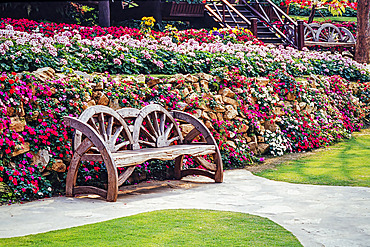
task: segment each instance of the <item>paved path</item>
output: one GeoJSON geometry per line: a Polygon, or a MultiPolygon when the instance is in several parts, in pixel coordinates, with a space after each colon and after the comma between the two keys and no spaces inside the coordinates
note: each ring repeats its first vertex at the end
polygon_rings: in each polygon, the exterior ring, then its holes
{"type": "Polygon", "coordinates": [[[223,184],[206,183],[194,188],[186,189],[169,189],[156,191],[152,193],[133,195],[121,195],[116,203],[107,203],[101,200],[85,198],[68,198],[62,197],[33,202],[21,205],[0,206],[0,237],[8,237],[25,235],[92,223],[153,210],[182,208],[187,209],[192,208],[205,209],[226,210],[253,214],[269,218],[293,233],[304,246],[343,246],[347,247],[364,246],[370,246],[370,188],[356,187],[345,187],[301,185],[272,181],[254,176],[246,170],[234,170],[225,172],[225,180],[223,184]]]}

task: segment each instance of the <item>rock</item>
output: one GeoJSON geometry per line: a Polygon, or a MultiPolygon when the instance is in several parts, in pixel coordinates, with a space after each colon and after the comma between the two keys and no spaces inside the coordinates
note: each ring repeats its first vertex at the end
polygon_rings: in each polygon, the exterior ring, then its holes
{"type": "Polygon", "coordinates": [[[202,80],[204,80],[209,81],[213,79],[213,76],[208,74],[202,73],[198,73],[196,76],[200,78],[202,80]]]}
{"type": "Polygon", "coordinates": [[[307,103],[303,102],[300,102],[299,105],[300,108],[303,109],[306,107],[307,103]]]}
{"type": "Polygon", "coordinates": [[[11,107],[7,107],[7,110],[6,115],[9,116],[15,116],[15,111],[16,113],[15,108],[11,107]]]}
{"type": "Polygon", "coordinates": [[[208,112],[208,114],[210,118],[210,119],[214,120],[217,119],[217,115],[213,112],[208,112]]]}
{"type": "Polygon", "coordinates": [[[188,96],[190,92],[188,88],[184,88],[182,91],[182,96],[184,97],[188,96]]]}
{"type": "Polygon", "coordinates": [[[220,121],[224,121],[223,114],[220,112],[218,112],[217,115],[217,119],[220,121]]]}
{"type": "Polygon", "coordinates": [[[262,136],[257,136],[257,141],[258,143],[262,143],[265,142],[265,138],[262,136]]]}
{"type": "Polygon", "coordinates": [[[219,94],[223,96],[224,97],[228,97],[233,98],[235,97],[235,93],[233,91],[226,87],[225,87],[221,89],[220,89],[218,93],[219,94]]]}
{"type": "Polygon", "coordinates": [[[176,96],[178,95],[182,95],[181,94],[179,89],[174,89],[169,92],[176,96]]]}
{"type": "Polygon", "coordinates": [[[141,74],[135,77],[134,78],[135,81],[139,83],[145,83],[146,77],[145,79],[145,75],[141,74]]]}
{"type": "Polygon", "coordinates": [[[25,116],[25,112],[23,106],[23,102],[21,102],[20,106],[17,110],[17,114],[21,117],[25,116]]]}
{"type": "MultiPolygon", "coordinates": [[[[83,77],[85,79],[89,80],[93,80],[93,77],[89,74],[85,72],[79,71],[75,71],[73,72],[79,76],[79,77],[83,77]]],[[[58,78],[63,78],[66,76],[63,74],[57,73],[56,76],[57,74],[58,78]]]]}
{"type": "Polygon", "coordinates": [[[254,139],[246,134],[243,135],[243,136],[247,142],[248,143],[253,141],[254,139]]]}
{"type": "MultiPolygon", "coordinates": [[[[149,87],[152,87],[160,83],[162,81],[158,78],[154,78],[150,79],[147,83],[148,88],[149,87]]],[[[171,84],[173,83],[167,82],[171,84]]]]}
{"type": "Polygon", "coordinates": [[[293,94],[294,93],[288,92],[286,96],[286,97],[288,101],[292,101],[295,100],[295,95],[293,94]]]}
{"type": "Polygon", "coordinates": [[[166,79],[167,83],[174,84],[175,84],[174,87],[177,88],[181,87],[182,83],[180,83],[178,79],[173,77],[171,79],[170,77],[167,81],[166,79]]]}
{"type": "Polygon", "coordinates": [[[185,81],[185,76],[182,74],[175,74],[173,78],[174,78],[178,81],[185,81]]]}
{"type": "Polygon", "coordinates": [[[21,154],[28,152],[30,149],[30,144],[27,142],[23,143],[25,144],[20,144],[15,146],[15,150],[12,152],[10,156],[13,157],[14,157],[21,154]]]}
{"type": "Polygon", "coordinates": [[[53,155],[49,154],[49,151],[45,149],[40,149],[37,154],[33,154],[32,161],[33,164],[37,165],[40,172],[42,172],[48,164],[50,160],[50,156],[51,158],[52,156],[53,155]]]}
{"type": "Polygon", "coordinates": [[[93,100],[92,100],[88,101],[88,102],[83,104],[82,109],[85,110],[89,107],[92,106],[96,105],[95,101],[93,100]]]}
{"type": "Polygon", "coordinates": [[[243,93],[243,89],[242,88],[238,88],[234,87],[232,89],[235,93],[239,94],[243,93]]]}
{"type": "Polygon", "coordinates": [[[119,104],[119,100],[116,98],[110,101],[108,106],[114,110],[117,110],[122,108],[119,104]]]}
{"type": "Polygon", "coordinates": [[[221,95],[216,95],[215,94],[214,99],[218,104],[223,104],[223,100],[221,95]]]}
{"type": "Polygon", "coordinates": [[[87,101],[91,100],[91,96],[90,93],[86,92],[85,92],[84,96],[84,100],[87,101]]]}
{"type": "Polygon", "coordinates": [[[188,134],[194,127],[192,124],[183,124],[179,126],[181,130],[184,135],[188,134]]]}
{"type": "Polygon", "coordinates": [[[227,142],[226,140],[226,144],[231,147],[235,149],[237,149],[237,148],[236,144],[232,141],[228,140],[227,142]]]}
{"type": "Polygon", "coordinates": [[[202,110],[206,110],[208,108],[205,102],[203,101],[201,101],[200,103],[199,101],[198,108],[202,110]]]}
{"type": "Polygon", "coordinates": [[[307,105],[305,109],[309,115],[310,114],[313,112],[314,108],[313,106],[309,105],[307,105]]]}
{"type": "Polygon", "coordinates": [[[197,118],[200,119],[202,116],[202,110],[198,109],[194,110],[196,111],[193,111],[192,115],[197,118]]]}
{"type": "Polygon", "coordinates": [[[259,145],[258,143],[258,148],[257,148],[259,153],[261,154],[265,154],[269,149],[269,144],[264,143],[260,143],[259,145]]]}
{"type": "Polygon", "coordinates": [[[204,110],[202,113],[202,118],[208,120],[210,120],[210,118],[206,112],[204,110]]]}
{"type": "Polygon", "coordinates": [[[237,133],[243,133],[247,132],[247,131],[249,128],[249,126],[243,123],[242,123],[239,128],[238,127],[237,133]]]}
{"type": "Polygon", "coordinates": [[[238,113],[234,108],[232,105],[226,105],[226,111],[224,115],[224,118],[230,120],[235,118],[238,114],[238,113]]]}
{"type": "Polygon", "coordinates": [[[200,86],[199,83],[194,83],[193,85],[195,89],[197,92],[201,92],[200,86]]]}
{"type": "Polygon", "coordinates": [[[192,93],[186,98],[185,102],[186,100],[186,103],[190,104],[191,103],[198,100],[198,95],[196,93],[192,93]]]}
{"type": "Polygon", "coordinates": [[[265,129],[272,131],[270,132],[275,132],[278,126],[276,125],[274,121],[270,120],[272,121],[266,121],[264,124],[265,129]]]}
{"type": "Polygon", "coordinates": [[[104,89],[104,85],[103,80],[99,80],[95,85],[93,88],[93,90],[103,90],[104,89]]]}
{"type": "Polygon", "coordinates": [[[215,128],[213,126],[211,122],[212,121],[207,120],[205,123],[206,127],[211,130],[215,128]]]}
{"type": "Polygon", "coordinates": [[[11,117],[10,119],[11,123],[9,125],[9,129],[10,129],[16,132],[22,132],[24,130],[26,123],[25,119],[23,118],[24,117],[20,118],[17,116],[15,117],[11,117]]]}
{"type": "Polygon", "coordinates": [[[36,78],[43,82],[47,82],[45,81],[52,79],[55,75],[55,70],[49,67],[43,67],[45,68],[40,68],[36,70],[33,74],[34,74],[36,78]]]}
{"type": "Polygon", "coordinates": [[[26,116],[26,120],[29,121],[33,121],[37,119],[39,115],[39,111],[35,110],[37,111],[33,111],[32,114],[33,115],[30,115],[26,116]]]}
{"type": "Polygon", "coordinates": [[[286,115],[285,114],[285,113],[281,107],[275,107],[273,110],[274,114],[280,116],[286,115]]]}
{"type": "Polygon", "coordinates": [[[185,108],[189,105],[187,103],[183,102],[178,102],[177,105],[177,109],[181,110],[181,111],[185,110],[185,108]]]}
{"type": "Polygon", "coordinates": [[[200,83],[201,87],[205,90],[208,91],[209,89],[209,82],[206,80],[201,80],[200,83]]]}
{"type": "Polygon", "coordinates": [[[185,80],[192,83],[196,83],[198,80],[198,78],[192,75],[188,74],[186,75],[185,76],[185,80]]]}
{"type": "Polygon", "coordinates": [[[215,111],[220,113],[221,112],[225,112],[225,109],[223,105],[218,105],[215,107],[215,111]]]}
{"type": "Polygon", "coordinates": [[[107,106],[109,103],[109,98],[103,93],[97,103],[98,105],[102,105],[107,106]]]}
{"type": "Polygon", "coordinates": [[[239,105],[237,101],[234,99],[227,97],[223,97],[223,100],[225,104],[229,104],[235,106],[233,107],[237,107],[239,105]]]}
{"type": "Polygon", "coordinates": [[[233,132],[229,132],[228,136],[227,137],[228,139],[232,139],[237,135],[233,132]]]}
{"type": "Polygon", "coordinates": [[[52,166],[52,170],[56,171],[57,172],[65,172],[66,170],[66,166],[61,159],[56,159],[52,166]]]}
{"type": "Polygon", "coordinates": [[[257,85],[262,86],[266,86],[269,82],[270,80],[267,78],[259,77],[261,78],[256,78],[256,81],[257,85]]]}
{"type": "Polygon", "coordinates": [[[253,153],[257,153],[258,144],[255,142],[250,142],[247,144],[250,148],[250,149],[253,153]]]}

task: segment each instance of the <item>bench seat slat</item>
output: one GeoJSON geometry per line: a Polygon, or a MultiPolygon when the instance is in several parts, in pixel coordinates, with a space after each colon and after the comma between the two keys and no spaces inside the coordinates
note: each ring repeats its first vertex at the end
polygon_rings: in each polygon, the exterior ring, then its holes
{"type": "MultiPolygon", "coordinates": [[[[174,145],[165,147],[157,148],[147,148],[136,150],[126,150],[112,153],[112,157],[115,163],[116,167],[120,167],[131,166],[135,165],[140,164],[148,160],[154,159],[165,160],[172,160],[181,155],[190,155],[195,156],[206,155],[215,153],[215,145],[207,145],[201,144],[199,145],[189,144],[187,145],[174,145]]],[[[82,160],[87,161],[102,161],[101,154],[86,154],[82,156],[82,160]]]]}

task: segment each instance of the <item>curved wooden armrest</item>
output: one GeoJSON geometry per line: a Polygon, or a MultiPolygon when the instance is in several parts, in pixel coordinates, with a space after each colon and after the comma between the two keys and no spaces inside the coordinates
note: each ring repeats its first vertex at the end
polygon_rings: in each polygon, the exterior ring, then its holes
{"type": "Polygon", "coordinates": [[[192,136],[196,137],[199,133],[200,132],[201,133],[208,144],[212,144],[216,143],[212,135],[209,130],[202,121],[201,121],[192,115],[188,113],[174,110],[175,111],[171,111],[172,116],[176,119],[179,119],[193,125],[195,129],[196,130],[191,131],[185,138],[184,136],[184,143],[191,143],[193,139],[192,136]]]}
{"type": "Polygon", "coordinates": [[[65,116],[64,119],[64,124],[81,132],[93,143],[95,147],[99,149],[99,151],[100,151],[107,148],[106,144],[99,134],[91,126],[84,122],[78,119],[73,117],[65,116]]]}

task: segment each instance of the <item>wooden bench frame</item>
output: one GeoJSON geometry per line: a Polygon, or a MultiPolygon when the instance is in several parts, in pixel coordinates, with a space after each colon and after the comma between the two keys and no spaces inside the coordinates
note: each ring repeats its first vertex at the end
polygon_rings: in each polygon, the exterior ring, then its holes
{"type": "Polygon", "coordinates": [[[75,129],[74,144],[74,151],[67,175],[66,188],[66,196],[72,196],[79,194],[97,194],[112,202],[117,201],[118,188],[127,180],[134,170],[136,165],[152,159],[167,160],[175,160],[175,178],[180,179],[188,175],[200,175],[208,177],[218,182],[223,182],[223,166],[220,151],[214,138],[206,126],[199,120],[190,114],[179,111],[169,112],[157,104],[151,104],[139,110],[134,108],[123,108],[117,111],[105,106],[92,106],[85,110],[78,118],[64,116],[64,124],[75,129]],[[76,186],[78,171],[81,161],[103,161],[107,169],[108,179],[107,190],[91,186],[76,186]],[[193,156],[193,160],[205,169],[182,167],[185,155],[193,156]],[[194,128],[183,138],[178,121],[191,124],[194,128]],[[119,176],[117,171],[118,167],[126,167],[125,171],[119,176]],[[204,155],[212,155],[212,163],[203,158],[204,155]]]}

